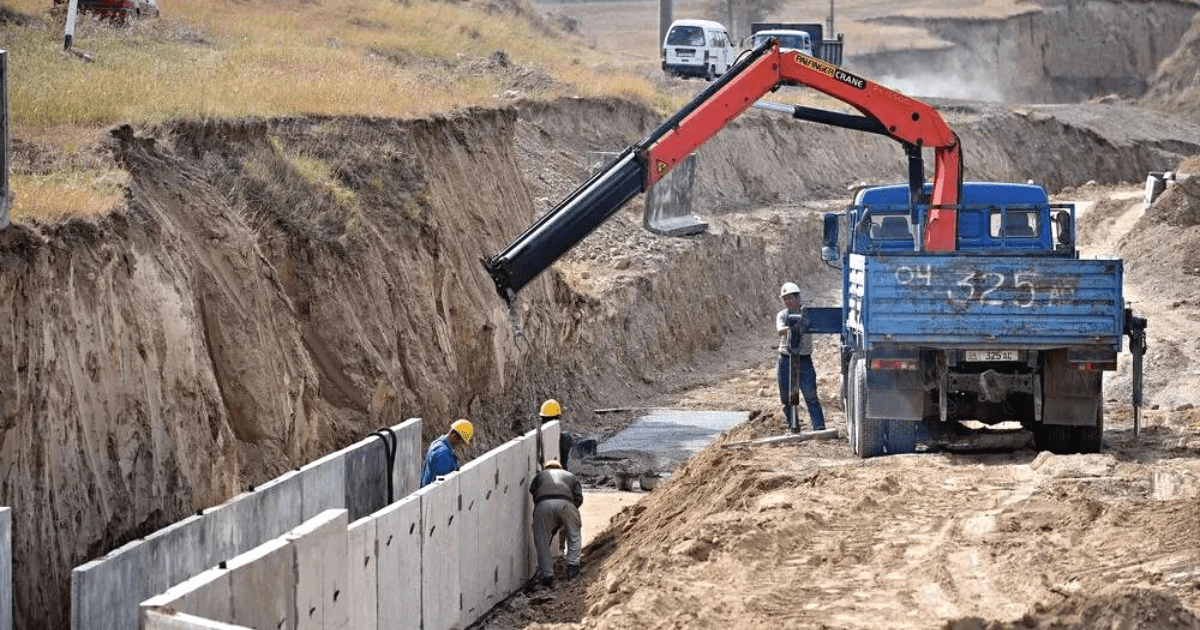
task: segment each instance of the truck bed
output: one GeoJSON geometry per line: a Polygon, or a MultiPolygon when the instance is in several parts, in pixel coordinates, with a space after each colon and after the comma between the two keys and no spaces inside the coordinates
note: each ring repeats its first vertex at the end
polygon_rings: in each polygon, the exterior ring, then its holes
{"type": "Polygon", "coordinates": [[[1123,265],[1120,260],[1089,260],[1019,256],[869,256],[849,255],[851,271],[846,304],[850,307],[846,328],[863,332],[867,346],[882,343],[961,348],[1043,349],[1070,346],[1121,348],[1124,311],[1122,288],[1123,265]]]}

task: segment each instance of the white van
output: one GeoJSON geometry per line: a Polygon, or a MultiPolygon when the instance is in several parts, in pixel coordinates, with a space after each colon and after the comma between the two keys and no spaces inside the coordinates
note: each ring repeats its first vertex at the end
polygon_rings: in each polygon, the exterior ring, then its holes
{"type": "Polygon", "coordinates": [[[736,61],[737,53],[724,26],[715,21],[686,19],[673,21],[663,42],[662,55],[662,68],[668,74],[681,77],[696,76],[710,80],[725,73],[736,61]]]}
{"type": "Polygon", "coordinates": [[[778,39],[781,51],[795,50],[809,56],[813,55],[810,33],[800,30],[770,29],[758,31],[744,41],[743,48],[751,50],[756,48],[771,37],[778,39]]]}

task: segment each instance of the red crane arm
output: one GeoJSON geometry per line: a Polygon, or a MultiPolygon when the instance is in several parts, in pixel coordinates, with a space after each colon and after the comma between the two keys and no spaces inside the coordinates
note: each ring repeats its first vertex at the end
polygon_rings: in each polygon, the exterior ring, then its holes
{"type": "Polygon", "coordinates": [[[646,188],[650,187],[690,154],[763,96],[787,82],[798,83],[815,89],[850,105],[882,126],[882,131],[898,141],[920,147],[932,147],[935,153],[935,172],[924,234],[925,251],[951,251],[955,250],[956,212],[954,206],[959,200],[962,173],[960,144],[957,137],[934,108],[927,104],[846,71],[837,66],[795,51],[780,52],[777,44],[749,63],[679,121],[674,128],[643,149],[644,160],[647,165],[646,188]]]}

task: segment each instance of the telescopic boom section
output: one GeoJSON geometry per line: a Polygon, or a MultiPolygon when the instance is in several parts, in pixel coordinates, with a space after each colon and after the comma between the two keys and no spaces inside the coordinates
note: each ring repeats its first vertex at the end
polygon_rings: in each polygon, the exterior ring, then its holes
{"type": "Polygon", "coordinates": [[[845,71],[839,67],[794,51],[780,52],[776,40],[770,40],[741,59],[733,68],[640,142],[627,148],[619,157],[539,219],[501,253],[482,261],[502,298],[510,302],[517,292],[638,194],[654,185],[681,161],[769,92],[788,82],[805,85],[852,105],[870,119],[858,127],[885,134],[911,147],[932,147],[935,152],[935,174],[923,244],[928,251],[951,251],[955,248],[956,211],[961,185],[961,152],[957,138],[933,107],[845,71]]]}

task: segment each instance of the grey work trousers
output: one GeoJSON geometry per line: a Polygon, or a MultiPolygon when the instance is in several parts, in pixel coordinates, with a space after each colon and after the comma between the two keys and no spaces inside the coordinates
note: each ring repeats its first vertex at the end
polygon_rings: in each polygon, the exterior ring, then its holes
{"type": "Polygon", "coordinates": [[[540,575],[543,578],[550,578],[554,576],[550,544],[552,536],[557,528],[565,532],[567,544],[566,562],[570,565],[579,566],[581,561],[581,517],[577,507],[571,501],[563,499],[546,499],[537,503],[534,508],[532,528],[540,575]]]}

